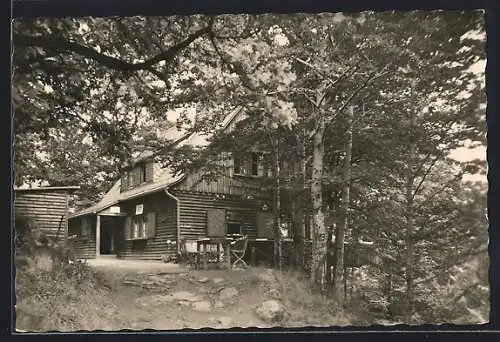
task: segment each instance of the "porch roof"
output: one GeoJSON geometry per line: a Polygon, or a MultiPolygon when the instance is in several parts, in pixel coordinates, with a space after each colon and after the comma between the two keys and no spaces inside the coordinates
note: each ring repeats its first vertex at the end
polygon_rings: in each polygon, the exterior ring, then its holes
{"type": "Polygon", "coordinates": [[[155,181],[151,183],[147,183],[132,189],[122,192],[121,191],[121,181],[119,180],[115,183],[109,192],[104,196],[100,202],[90,207],[75,213],[68,217],[72,218],[91,214],[95,214],[121,202],[163,190],[181,180],[184,176],[184,174],[174,175],[170,168],[164,168],[159,178],[155,181]]]}

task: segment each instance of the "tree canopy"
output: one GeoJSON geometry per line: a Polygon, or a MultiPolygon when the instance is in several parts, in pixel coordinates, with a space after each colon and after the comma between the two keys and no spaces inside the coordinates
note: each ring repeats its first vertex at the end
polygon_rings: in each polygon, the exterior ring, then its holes
{"type": "Polygon", "coordinates": [[[431,283],[441,291],[457,266],[483,250],[485,243],[483,191],[463,181],[464,174],[483,172],[481,161],[460,162],[451,157],[456,148],[484,145],[484,84],[474,66],[484,59],[482,12],[367,12],[352,14],[239,15],[15,20],[13,27],[14,54],[13,86],[15,183],[19,185],[41,179],[53,185],[68,184],[82,185],[81,199],[86,202],[98,200],[119,176],[120,167],[141,151],[154,151],[157,161],[174,163],[175,169],[202,168],[208,177],[217,173],[217,160],[229,145],[235,154],[253,144],[275,152],[269,161],[280,181],[265,185],[282,191],[283,201],[294,202],[296,231],[305,238],[305,227],[309,225],[314,245],[313,268],[319,268],[326,253],[327,237],[341,221],[347,240],[358,236],[376,243],[379,262],[369,273],[378,283],[382,299],[402,302],[406,292],[406,321],[412,321],[412,313],[430,309],[437,303],[426,301],[431,283]],[[193,132],[210,132],[235,106],[242,106],[248,115],[231,135],[215,135],[206,149],[172,148],[179,138],[162,135],[171,125],[187,126],[186,137],[193,132]],[[188,113],[195,105],[198,116],[195,122],[188,113]],[[383,282],[394,276],[388,291],[383,282]],[[352,109],[352,122],[347,114],[352,109]]]}

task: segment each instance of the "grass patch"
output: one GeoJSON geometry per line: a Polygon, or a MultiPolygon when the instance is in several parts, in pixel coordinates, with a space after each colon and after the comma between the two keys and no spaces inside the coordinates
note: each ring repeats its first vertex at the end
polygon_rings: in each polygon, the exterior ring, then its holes
{"type": "Polygon", "coordinates": [[[32,331],[64,331],[87,330],[108,330],[118,323],[119,316],[116,308],[109,295],[108,285],[104,283],[102,276],[96,273],[83,263],[73,263],[48,271],[27,267],[17,269],[16,280],[16,327],[23,330],[32,331]]]}
{"type": "Polygon", "coordinates": [[[290,327],[305,326],[343,326],[352,324],[353,319],[347,311],[339,312],[335,310],[336,304],[332,298],[317,291],[312,288],[308,276],[300,271],[290,270],[285,271],[273,271],[269,272],[274,278],[274,284],[275,292],[279,293],[281,301],[286,308],[286,314],[282,325],[290,327]]]}

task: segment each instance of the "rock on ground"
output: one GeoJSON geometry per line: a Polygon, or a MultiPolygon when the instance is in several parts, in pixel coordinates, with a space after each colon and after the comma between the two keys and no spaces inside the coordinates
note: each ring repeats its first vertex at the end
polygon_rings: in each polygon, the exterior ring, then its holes
{"type": "Polygon", "coordinates": [[[198,280],[198,282],[202,283],[206,283],[209,279],[208,277],[204,276],[205,277],[200,277],[198,280]]]}
{"type": "Polygon", "coordinates": [[[194,302],[192,305],[193,309],[197,311],[204,312],[210,312],[211,310],[211,303],[208,301],[201,301],[197,302],[194,302]]]}
{"type": "Polygon", "coordinates": [[[225,306],[223,302],[219,301],[217,301],[214,305],[215,308],[223,308],[225,306]]]}
{"type": "Polygon", "coordinates": [[[271,298],[275,299],[279,299],[281,296],[278,290],[276,289],[271,289],[269,290],[268,290],[265,294],[271,298]]]}
{"type": "Polygon", "coordinates": [[[218,284],[224,281],[223,280],[222,278],[215,278],[212,280],[214,284],[218,284]]]}
{"type": "Polygon", "coordinates": [[[162,295],[156,295],[145,297],[141,297],[136,300],[139,304],[144,306],[151,305],[161,305],[161,304],[175,301],[184,302],[193,302],[202,301],[201,297],[189,292],[184,291],[175,292],[170,294],[162,295]]]}
{"type": "Polygon", "coordinates": [[[168,296],[170,295],[172,298],[172,300],[181,300],[192,301],[192,302],[201,300],[200,299],[200,297],[190,292],[183,291],[180,291],[167,295],[168,296]]]}
{"type": "Polygon", "coordinates": [[[255,312],[258,317],[265,322],[270,323],[278,322],[284,318],[285,311],[282,303],[276,300],[269,300],[264,302],[256,308],[255,312]]]}
{"type": "Polygon", "coordinates": [[[229,299],[234,297],[238,295],[238,291],[236,288],[232,287],[227,287],[229,288],[225,288],[220,292],[219,296],[221,300],[229,299]]]}

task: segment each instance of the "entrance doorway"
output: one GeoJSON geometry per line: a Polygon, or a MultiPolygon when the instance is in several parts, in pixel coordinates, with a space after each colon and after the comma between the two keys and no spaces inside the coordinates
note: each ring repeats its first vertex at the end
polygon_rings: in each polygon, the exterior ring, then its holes
{"type": "Polygon", "coordinates": [[[113,254],[114,249],[113,228],[113,222],[108,218],[104,218],[101,221],[100,245],[100,251],[101,255],[106,255],[113,254]]]}
{"type": "Polygon", "coordinates": [[[110,255],[117,254],[121,249],[123,242],[123,217],[117,216],[105,216],[101,216],[100,242],[100,255],[110,255]]]}

